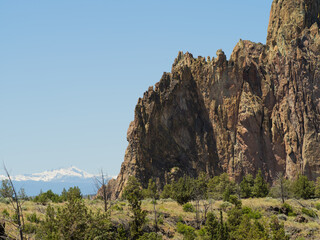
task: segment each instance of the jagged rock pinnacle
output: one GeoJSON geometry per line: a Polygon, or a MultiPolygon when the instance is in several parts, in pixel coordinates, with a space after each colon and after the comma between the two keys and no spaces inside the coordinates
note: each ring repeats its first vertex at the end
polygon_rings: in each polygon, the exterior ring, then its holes
{"type": "Polygon", "coordinates": [[[217,53],[217,57],[207,61],[202,57],[195,58],[189,53],[179,53],[172,67],[171,73],[165,73],[154,90],[150,88],[139,101],[135,109],[135,118],[129,127],[127,137],[129,143],[118,179],[110,181],[108,187],[109,197],[116,198],[120,196],[129,176],[134,175],[146,188],[150,177],[154,179],[160,188],[164,185],[186,174],[195,177],[202,171],[211,176],[225,172],[232,178],[239,182],[248,173],[255,174],[260,169],[270,183],[280,171],[292,179],[303,173],[311,179],[315,179],[320,176],[320,53],[319,16],[320,0],[274,0],[272,6],[266,46],[241,39],[234,49],[229,61],[220,49],[217,53]]]}
{"type": "Polygon", "coordinates": [[[319,27],[320,19],[320,0],[274,0],[271,7],[270,17],[268,29],[267,41],[267,45],[272,48],[277,47],[281,53],[284,53],[287,47],[290,46],[290,42],[296,39],[300,36],[304,29],[310,28],[315,22],[319,27]]]}

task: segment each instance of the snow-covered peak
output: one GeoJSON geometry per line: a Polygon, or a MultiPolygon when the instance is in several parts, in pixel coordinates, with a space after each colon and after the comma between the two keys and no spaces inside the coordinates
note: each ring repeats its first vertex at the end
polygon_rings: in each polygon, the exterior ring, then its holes
{"type": "Polygon", "coordinates": [[[23,175],[17,175],[12,177],[12,180],[17,181],[43,181],[47,182],[51,181],[62,180],[66,178],[73,178],[86,179],[93,178],[95,175],[86,172],[74,166],[67,168],[53,169],[55,170],[45,171],[40,173],[36,173],[23,175]]]}

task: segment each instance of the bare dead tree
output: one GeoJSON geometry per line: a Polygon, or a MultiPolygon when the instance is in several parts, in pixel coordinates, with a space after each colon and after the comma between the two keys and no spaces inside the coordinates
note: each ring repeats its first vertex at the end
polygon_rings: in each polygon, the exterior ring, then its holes
{"type": "Polygon", "coordinates": [[[22,205],[19,199],[19,197],[12,182],[11,177],[7,169],[4,164],[4,169],[6,173],[8,180],[9,186],[11,187],[11,191],[9,191],[7,197],[9,198],[12,205],[17,215],[17,227],[19,231],[20,239],[21,240],[23,240],[23,230],[24,222],[22,210],[22,205]]]}
{"type": "Polygon", "coordinates": [[[275,180],[274,186],[278,196],[281,198],[282,203],[284,203],[286,199],[289,195],[288,183],[282,172],[278,172],[276,176],[276,182],[275,180]]]}
{"type": "Polygon", "coordinates": [[[210,203],[208,201],[204,200],[203,202],[203,206],[204,210],[203,209],[202,224],[204,224],[206,222],[207,216],[208,211],[210,207],[210,203]]]}
{"type": "Polygon", "coordinates": [[[107,185],[106,176],[101,168],[99,177],[95,177],[94,179],[96,188],[97,188],[98,194],[100,190],[101,191],[103,200],[104,202],[104,209],[106,213],[108,210],[108,205],[109,207],[107,196],[107,185]]]}

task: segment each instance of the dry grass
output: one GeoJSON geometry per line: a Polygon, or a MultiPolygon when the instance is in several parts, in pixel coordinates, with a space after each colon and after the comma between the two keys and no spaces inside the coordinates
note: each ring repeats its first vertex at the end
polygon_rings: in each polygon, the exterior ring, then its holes
{"type": "MultiPolygon", "coordinates": [[[[296,213],[305,217],[309,221],[306,223],[299,223],[295,221],[296,217],[295,216],[287,217],[287,220],[280,220],[284,223],[286,231],[292,235],[292,239],[299,239],[299,237],[306,239],[320,239],[320,222],[319,218],[312,218],[302,213],[302,209],[303,207],[311,209],[320,217],[320,211],[315,208],[316,203],[320,203],[320,200],[297,200],[292,199],[285,201],[291,205],[296,213]]],[[[182,239],[182,236],[176,232],[176,223],[181,220],[189,224],[195,224],[195,213],[185,212],[183,211],[183,207],[176,202],[170,199],[168,200],[158,200],[156,206],[157,210],[160,214],[160,226],[162,233],[165,233],[173,239],[182,239]]],[[[281,207],[282,204],[280,200],[269,198],[263,198],[261,199],[243,199],[242,204],[255,210],[259,210],[266,220],[270,215],[274,214],[267,211],[268,208],[273,207],[281,207]]],[[[125,201],[116,201],[112,203],[111,218],[114,223],[128,223],[131,215],[129,209],[128,203],[125,201]]],[[[29,201],[23,203],[23,209],[24,219],[26,223],[30,223],[27,219],[29,215],[35,213],[39,219],[43,220],[44,218],[47,206],[46,206],[29,201]]],[[[226,211],[230,209],[229,204],[224,203],[221,201],[212,201],[209,208],[209,211],[213,211],[219,217],[221,207],[224,208],[223,215],[224,219],[227,219],[226,211]]],[[[142,208],[148,212],[147,218],[149,226],[153,226],[154,219],[153,204],[151,200],[147,199],[142,202],[142,208]]],[[[88,208],[94,212],[103,211],[103,202],[99,200],[90,200],[84,199],[85,203],[88,208]]],[[[10,217],[14,214],[12,205],[0,202],[0,218],[5,219],[4,212],[5,211],[9,212],[10,217]]],[[[12,237],[17,236],[16,228],[12,224],[6,223],[6,230],[12,237]]],[[[61,207],[65,203],[51,203],[52,206],[57,207],[61,207]]],[[[34,239],[34,235],[29,235],[27,239],[34,239]]],[[[199,216],[203,217],[203,213],[199,216]]],[[[166,237],[163,239],[170,239],[166,237]]]]}

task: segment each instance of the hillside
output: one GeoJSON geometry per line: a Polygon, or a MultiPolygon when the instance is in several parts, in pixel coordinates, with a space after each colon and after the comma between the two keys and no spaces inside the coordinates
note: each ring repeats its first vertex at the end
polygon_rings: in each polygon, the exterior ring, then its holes
{"type": "MultiPolygon", "coordinates": [[[[164,239],[184,239],[183,234],[177,233],[177,222],[181,222],[190,226],[196,227],[196,212],[183,212],[183,207],[173,200],[167,199],[157,201],[157,210],[159,214],[159,231],[164,239]]],[[[284,223],[286,234],[290,236],[290,239],[320,239],[319,218],[315,218],[302,214],[306,222],[299,223],[296,216],[288,216],[278,213],[281,223],[284,223]]],[[[255,211],[258,211],[262,214],[261,221],[269,221],[270,217],[275,214],[276,207],[281,208],[281,203],[279,200],[270,198],[262,198],[260,199],[248,199],[242,200],[243,206],[248,207],[255,211]]],[[[32,202],[25,202],[23,206],[27,228],[31,233],[26,235],[27,239],[36,239],[33,231],[40,228],[38,227],[44,223],[34,223],[30,218],[34,213],[39,220],[45,220],[46,206],[32,202]]],[[[110,214],[112,223],[118,226],[123,223],[127,228],[130,220],[128,201],[113,201],[110,214]]],[[[301,214],[302,206],[309,207],[320,216],[320,211],[315,208],[315,204],[320,202],[313,200],[290,200],[286,202],[291,205],[298,214],[301,214]]],[[[147,199],[142,202],[142,208],[148,212],[147,217],[147,223],[143,230],[146,232],[152,230],[154,218],[153,211],[153,205],[151,200],[147,199]]],[[[210,208],[218,217],[220,213],[219,210],[223,206],[223,217],[226,221],[228,217],[226,212],[231,209],[232,205],[221,201],[212,201],[210,208]]],[[[85,200],[85,205],[90,209],[95,212],[103,209],[103,201],[99,200],[85,200]]],[[[12,236],[17,236],[16,229],[10,224],[6,224],[6,232],[12,236]]],[[[8,205],[4,203],[0,203],[0,212],[3,213],[6,208],[12,217],[13,212],[8,209],[8,205]]],[[[65,206],[65,203],[56,204],[50,203],[55,208],[65,206]]],[[[200,213],[201,219],[203,218],[203,212],[200,213]]]]}

